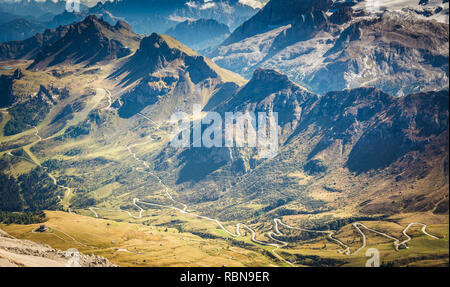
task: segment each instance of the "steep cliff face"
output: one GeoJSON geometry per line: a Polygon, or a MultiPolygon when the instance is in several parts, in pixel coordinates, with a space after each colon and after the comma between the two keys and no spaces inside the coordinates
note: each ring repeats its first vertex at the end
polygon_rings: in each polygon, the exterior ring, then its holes
{"type": "Polygon", "coordinates": [[[228,45],[232,44],[257,34],[263,33],[271,29],[275,26],[282,26],[293,22],[299,15],[310,14],[319,11],[327,11],[332,5],[332,0],[326,0],[312,1],[306,0],[276,0],[270,1],[254,16],[245,22],[239,27],[224,41],[223,45],[228,45]]]}
{"type": "MultiPolygon", "coordinates": [[[[219,47],[208,55],[218,64],[246,77],[251,77],[252,72],[259,67],[277,69],[287,74],[292,80],[314,92],[321,94],[332,91],[365,86],[378,88],[390,94],[401,95],[427,90],[444,88],[448,86],[448,41],[449,28],[448,23],[439,22],[400,10],[381,9],[379,13],[369,13],[363,9],[356,9],[354,3],[338,3],[315,6],[313,10],[304,9],[287,21],[274,25],[269,25],[272,21],[270,17],[262,17],[264,11],[270,7],[270,3],[246,23],[260,23],[256,20],[261,19],[261,27],[266,25],[266,29],[256,29],[251,33],[242,33],[242,28],[237,30],[219,47]]],[[[289,11],[295,11],[298,3],[306,3],[307,1],[286,2],[289,11]]],[[[282,15],[289,15],[288,11],[282,15]]]]}
{"type": "Polygon", "coordinates": [[[52,248],[50,246],[32,242],[32,241],[16,239],[0,229],[0,267],[63,267],[70,266],[70,260],[76,256],[76,260],[80,267],[118,267],[111,263],[105,258],[92,255],[88,256],[80,253],[74,254],[74,251],[70,251],[66,252],[52,248]]]}
{"type": "Polygon", "coordinates": [[[358,21],[346,28],[336,40],[334,44],[324,55],[323,65],[304,79],[312,89],[322,92],[329,90],[336,90],[363,85],[375,86],[393,94],[406,94],[421,90],[425,87],[437,89],[448,86],[448,51],[444,48],[448,47],[448,25],[440,23],[420,20],[411,21],[398,18],[387,17],[379,19],[358,21]]]}
{"type": "Polygon", "coordinates": [[[364,172],[372,169],[383,168],[391,164],[404,155],[413,151],[424,152],[427,145],[436,145],[439,137],[445,136],[444,134],[448,129],[448,98],[447,91],[440,92],[432,92],[420,94],[412,94],[402,98],[385,111],[369,126],[367,131],[363,134],[355,144],[350,153],[349,158],[346,164],[351,171],[364,172]]]}
{"type": "Polygon", "coordinates": [[[1,75],[0,78],[0,90],[2,91],[0,97],[0,108],[4,108],[7,107],[13,103],[15,99],[13,92],[13,85],[15,78],[12,76],[5,75],[1,75]]]}

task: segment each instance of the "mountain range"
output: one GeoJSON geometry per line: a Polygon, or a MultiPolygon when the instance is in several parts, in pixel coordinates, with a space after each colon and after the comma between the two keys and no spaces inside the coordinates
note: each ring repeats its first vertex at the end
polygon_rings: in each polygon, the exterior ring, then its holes
{"type": "Polygon", "coordinates": [[[229,35],[230,31],[228,26],[213,19],[200,19],[198,20],[186,20],[167,30],[165,34],[172,36],[179,40],[181,42],[196,50],[202,50],[213,46],[218,43],[226,39],[225,38],[229,35]]]}
{"type": "MultiPolygon", "coordinates": [[[[429,89],[437,89],[448,86],[448,24],[412,17],[405,17],[406,13],[396,10],[384,10],[377,15],[366,11],[336,2],[328,1],[271,1],[261,11],[238,28],[217,48],[208,54],[217,64],[248,77],[258,67],[278,69],[288,74],[296,82],[317,93],[363,86],[373,86],[392,94],[406,94],[423,90],[425,86],[429,89]],[[289,11],[293,11],[292,15],[282,12],[286,6],[290,6],[289,11]]],[[[448,16],[448,1],[441,4],[446,6],[448,16]]]]}
{"type": "MultiPolygon", "coordinates": [[[[439,266],[448,264],[449,118],[448,56],[449,24],[442,21],[448,1],[404,1],[412,5],[401,10],[390,0],[373,12],[363,1],[299,0],[271,0],[264,6],[252,1],[169,2],[124,0],[100,3],[77,15],[81,20],[39,33],[26,39],[0,43],[0,210],[7,223],[0,226],[14,237],[48,241],[48,233],[37,234],[26,229],[42,223],[35,213],[45,210],[53,230],[47,232],[74,240],[49,241],[59,249],[76,246],[84,253],[94,252],[122,266],[193,266],[198,259],[205,265],[263,266],[360,266],[365,259],[363,248],[375,247],[382,251],[383,264],[398,266],[439,266]],[[182,148],[171,145],[175,129],[171,116],[180,112],[188,114],[190,134],[198,123],[202,129],[211,125],[201,121],[212,111],[225,119],[227,113],[277,114],[277,153],[272,157],[262,157],[256,147],[197,147],[193,143],[182,148]],[[150,26],[142,36],[141,24],[150,26]],[[200,114],[195,113],[195,104],[201,107],[200,114]],[[184,20],[173,26],[179,16],[184,20]]],[[[234,140],[249,141],[249,137],[239,138],[234,140]]],[[[226,122],[219,125],[224,131],[226,122]]]]}
{"type": "MultiPolygon", "coordinates": [[[[312,163],[311,176],[316,176],[316,168],[320,178],[327,182],[326,170],[348,169],[353,178],[378,170],[394,169],[409,157],[416,161],[416,152],[430,150],[427,160],[443,162],[441,168],[446,167],[445,154],[438,153],[435,160],[431,152],[444,147],[448,142],[448,99],[447,92],[422,92],[399,98],[393,97],[375,88],[359,88],[336,92],[328,92],[321,96],[313,93],[289,80],[287,76],[271,69],[257,69],[248,83],[238,75],[218,67],[210,60],[188,48],[173,38],[155,33],[140,40],[127,24],[120,22],[114,27],[92,15],[78,24],[61,27],[61,37],[46,45],[34,57],[27,70],[33,71],[44,70],[70,63],[89,67],[123,57],[120,65],[107,77],[124,91],[117,102],[118,116],[125,118],[134,118],[143,112],[158,122],[168,120],[168,115],[181,110],[189,113],[193,104],[198,103],[210,110],[222,113],[229,111],[272,111],[280,114],[279,120],[281,152],[296,150],[302,145],[302,152],[289,160],[302,163],[298,168],[307,174],[307,164],[312,163]],[[80,49],[80,42],[93,49],[80,49]],[[332,155],[335,150],[342,150],[338,155],[332,155]]],[[[169,169],[176,171],[179,166],[178,176],[172,179],[179,184],[186,182],[203,185],[205,180],[217,173],[252,174],[270,162],[272,166],[278,164],[279,158],[269,161],[260,161],[253,151],[237,151],[227,148],[210,149],[206,152],[195,148],[174,153],[167,151],[160,155],[162,162],[172,162],[177,164],[169,169]],[[220,153],[228,154],[219,164],[213,160],[220,153]],[[167,152],[172,158],[165,158],[167,152]]],[[[410,162],[408,170],[414,177],[418,171],[426,178],[423,164],[415,170],[410,162]]],[[[397,176],[402,173],[392,171],[391,175],[396,185],[404,183],[397,176]]],[[[422,189],[425,194],[439,193],[440,188],[422,189]]],[[[215,179],[213,184],[227,186],[228,182],[215,179]]],[[[270,194],[263,201],[270,205],[270,194]]],[[[382,206],[385,213],[389,206],[385,202],[382,206]]],[[[239,184],[249,184],[244,180],[239,184]]]]}

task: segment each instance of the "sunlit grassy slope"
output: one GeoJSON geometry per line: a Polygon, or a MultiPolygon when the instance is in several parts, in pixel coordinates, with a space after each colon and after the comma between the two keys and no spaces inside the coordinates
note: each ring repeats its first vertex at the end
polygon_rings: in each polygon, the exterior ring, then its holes
{"type": "MultiPolygon", "coordinates": [[[[71,96],[59,100],[40,124],[13,136],[6,136],[0,131],[0,158],[7,163],[4,172],[15,177],[28,173],[37,166],[44,166],[59,186],[71,188],[71,192],[62,198],[64,211],[47,211],[49,233],[32,233],[38,225],[20,225],[0,226],[6,231],[19,238],[42,242],[59,249],[77,248],[84,253],[93,253],[104,256],[121,266],[290,266],[273,254],[278,254],[299,266],[364,266],[367,259],[365,253],[368,248],[380,249],[382,264],[398,266],[433,266],[448,265],[448,215],[436,215],[429,212],[387,217],[383,220],[361,221],[371,228],[384,232],[401,240],[407,239],[401,232],[410,222],[421,222],[428,225],[427,230],[440,239],[433,239],[420,232],[417,226],[407,232],[412,238],[408,249],[395,251],[392,240],[365,231],[368,246],[352,256],[338,253],[343,249],[323,236],[314,236],[280,227],[283,237],[276,237],[290,243],[274,252],[275,247],[254,243],[248,230],[241,229],[242,237],[234,238],[218,226],[215,222],[180,212],[184,202],[190,212],[219,219],[228,230],[235,232],[237,223],[245,223],[255,230],[257,240],[267,243],[276,243],[266,234],[274,229],[272,217],[277,217],[292,226],[315,226],[345,218],[351,218],[358,215],[356,204],[361,197],[388,198],[379,192],[385,183],[377,177],[366,188],[363,175],[356,179],[348,171],[337,169],[325,178],[316,177],[306,174],[292,158],[304,151],[300,149],[288,149],[280,154],[279,161],[263,163],[249,175],[233,175],[217,173],[215,177],[198,185],[180,187],[176,185],[177,170],[166,169],[176,157],[160,158],[167,145],[169,129],[161,121],[162,129],[158,129],[155,123],[139,115],[127,120],[117,117],[117,110],[107,108],[127,89],[114,85],[114,79],[106,79],[121,63],[116,60],[107,65],[89,67],[88,74],[83,66],[57,67],[50,71],[36,73],[25,71],[24,76],[15,86],[19,98],[36,93],[41,84],[68,88],[71,96]],[[65,121],[52,122],[68,105],[81,102],[86,104],[65,121]],[[253,216],[256,212],[268,207],[268,200],[287,197],[295,198],[281,207],[253,216]],[[137,217],[140,211],[132,204],[135,198],[165,207],[143,206],[142,218],[136,219],[127,214],[137,217]],[[69,128],[87,126],[90,133],[72,137],[65,135],[69,128]],[[297,213],[306,209],[319,208],[329,202],[335,209],[309,214],[297,213]],[[294,210],[294,215],[282,215],[284,209],[294,210]],[[21,150],[25,151],[20,157],[13,154],[21,150]],[[82,204],[85,198],[91,199],[90,204],[82,204]],[[171,201],[167,192],[178,202],[171,201]],[[98,218],[90,208],[95,208],[98,218]]],[[[362,244],[362,236],[349,224],[337,227],[335,236],[355,252],[362,244]]],[[[245,80],[234,74],[223,70],[208,61],[224,80],[244,84],[245,80]]],[[[10,120],[8,112],[3,110],[0,129],[10,120]]],[[[429,183],[425,181],[414,186],[416,190],[429,183]]],[[[165,40],[177,47],[177,43],[167,36],[165,40]]],[[[29,62],[14,65],[25,69],[29,62]]],[[[407,191],[413,188],[409,187],[400,187],[407,191]]],[[[195,54],[190,50],[183,50],[189,54],[195,54]]],[[[164,106],[157,112],[164,113],[164,106]]]]}
{"type": "Polygon", "coordinates": [[[163,226],[148,226],[140,224],[99,219],[79,215],[60,212],[46,212],[50,220],[45,223],[51,230],[47,233],[33,233],[32,230],[40,225],[21,225],[1,226],[4,230],[16,237],[49,244],[53,247],[64,250],[71,248],[76,248],[86,254],[92,253],[106,257],[111,261],[122,266],[238,266],[267,266],[274,263],[268,258],[258,252],[234,246],[225,240],[205,239],[186,232],[180,232],[173,228],[167,228],[163,226]]]}

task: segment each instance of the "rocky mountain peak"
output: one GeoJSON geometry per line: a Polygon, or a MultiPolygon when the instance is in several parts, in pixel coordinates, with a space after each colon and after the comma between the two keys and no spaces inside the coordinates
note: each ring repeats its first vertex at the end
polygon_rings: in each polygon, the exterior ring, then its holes
{"type": "Polygon", "coordinates": [[[119,20],[114,27],[116,28],[114,29],[120,30],[118,29],[123,29],[128,31],[132,31],[132,27],[126,22],[121,20],[119,20]]]}
{"type": "Polygon", "coordinates": [[[243,87],[239,90],[233,98],[220,108],[223,113],[223,111],[246,110],[271,111],[279,113],[279,123],[281,127],[289,123],[289,129],[296,125],[303,109],[307,109],[316,101],[318,97],[293,82],[284,74],[272,69],[259,68],[255,71],[251,80],[243,87]]]}
{"type": "Polygon", "coordinates": [[[248,20],[239,27],[224,41],[223,45],[228,45],[257,34],[265,32],[269,29],[273,29],[273,27],[285,25],[291,23],[300,16],[306,14],[314,14],[321,11],[326,11],[331,8],[333,4],[333,0],[272,0],[267,3],[265,7],[254,16],[248,20]]]}
{"type": "Polygon", "coordinates": [[[129,71],[134,79],[135,79],[144,77],[149,74],[168,66],[169,64],[177,59],[184,61],[185,58],[191,56],[197,57],[199,55],[189,48],[183,45],[173,38],[169,36],[154,33],[149,36],[141,40],[139,48],[135,54],[118,72],[119,75],[124,71],[129,71]]]}
{"type": "Polygon", "coordinates": [[[169,36],[155,33],[153,33],[148,37],[144,38],[141,42],[139,50],[143,52],[153,52],[158,51],[163,52],[167,52],[171,49],[173,53],[175,49],[176,50],[183,52],[189,55],[197,55],[197,53],[187,47],[183,45],[173,38],[169,36]]]}
{"type": "Polygon", "coordinates": [[[254,73],[250,81],[239,92],[237,98],[245,101],[249,100],[252,102],[257,102],[261,100],[274,94],[284,95],[305,91],[302,87],[294,83],[289,79],[287,75],[283,74],[276,70],[264,68],[258,68],[254,73]]]}
{"type": "Polygon", "coordinates": [[[104,60],[121,58],[132,53],[130,47],[136,46],[139,40],[139,36],[132,32],[131,28],[123,23],[117,23],[115,27],[94,15],[90,15],[81,22],[71,25],[66,26],[67,32],[60,39],[45,47],[36,57],[34,63],[28,68],[33,69],[40,69],[56,65],[66,62],[78,64],[84,62],[88,65],[94,64],[104,60]]]}
{"type": "Polygon", "coordinates": [[[80,22],[70,26],[73,33],[83,34],[86,36],[100,35],[103,37],[109,37],[108,33],[112,32],[113,33],[120,32],[119,30],[125,28],[126,31],[132,31],[130,26],[122,21],[117,22],[117,23],[114,27],[102,18],[100,18],[95,15],[88,15],[84,20],[80,22]]]}
{"type": "Polygon", "coordinates": [[[136,53],[128,59],[121,68],[112,74],[109,78],[120,79],[122,86],[128,86],[136,82],[138,84],[131,91],[122,96],[123,105],[119,111],[119,116],[129,118],[141,110],[156,103],[163,97],[172,94],[174,101],[193,102],[205,101],[212,95],[208,88],[228,82],[241,83],[245,81],[240,77],[215,65],[212,61],[194,51],[170,36],[154,33],[141,40],[140,46],[136,53]],[[200,99],[197,91],[205,88],[205,99],[200,99]],[[180,90],[185,91],[180,94],[180,90]]]}
{"type": "Polygon", "coordinates": [[[103,22],[103,20],[98,18],[96,15],[90,15],[86,17],[84,21],[80,22],[80,24],[84,24],[93,23],[91,24],[99,23],[103,22]]]}
{"type": "Polygon", "coordinates": [[[288,84],[291,82],[290,81],[286,75],[279,72],[279,71],[271,69],[262,68],[258,68],[253,74],[253,76],[251,80],[251,83],[255,84],[259,84],[260,83],[269,85],[272,84],[288,84]]]}

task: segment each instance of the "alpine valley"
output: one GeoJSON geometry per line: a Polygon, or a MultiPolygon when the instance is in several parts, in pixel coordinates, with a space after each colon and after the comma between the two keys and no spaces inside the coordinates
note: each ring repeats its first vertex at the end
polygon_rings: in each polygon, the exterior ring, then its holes
{"type": "Polygon", "coordinates": [[[380,252],[380,266],[449,266],[449,0],[362,1],[358,0],[222,0],[82,1],[81,12],[66,12],[64,1],[5,1],[0,1],[0,135],[0,266],[60,266],[63,249],[77,248],[82,254],[85,266],[164,266],[365,267],[367,250],[374,247],[380,252]],[[277,113],[277,154],[273,157],[262,157],[255,147],[174,147],[170,140],[176,128],[170,116],[179,112],[195,116],[194,105],[201,106],[200,118],[190,117],[192,125],[213,112],[225,117],[226,113],[277,113]]]}

